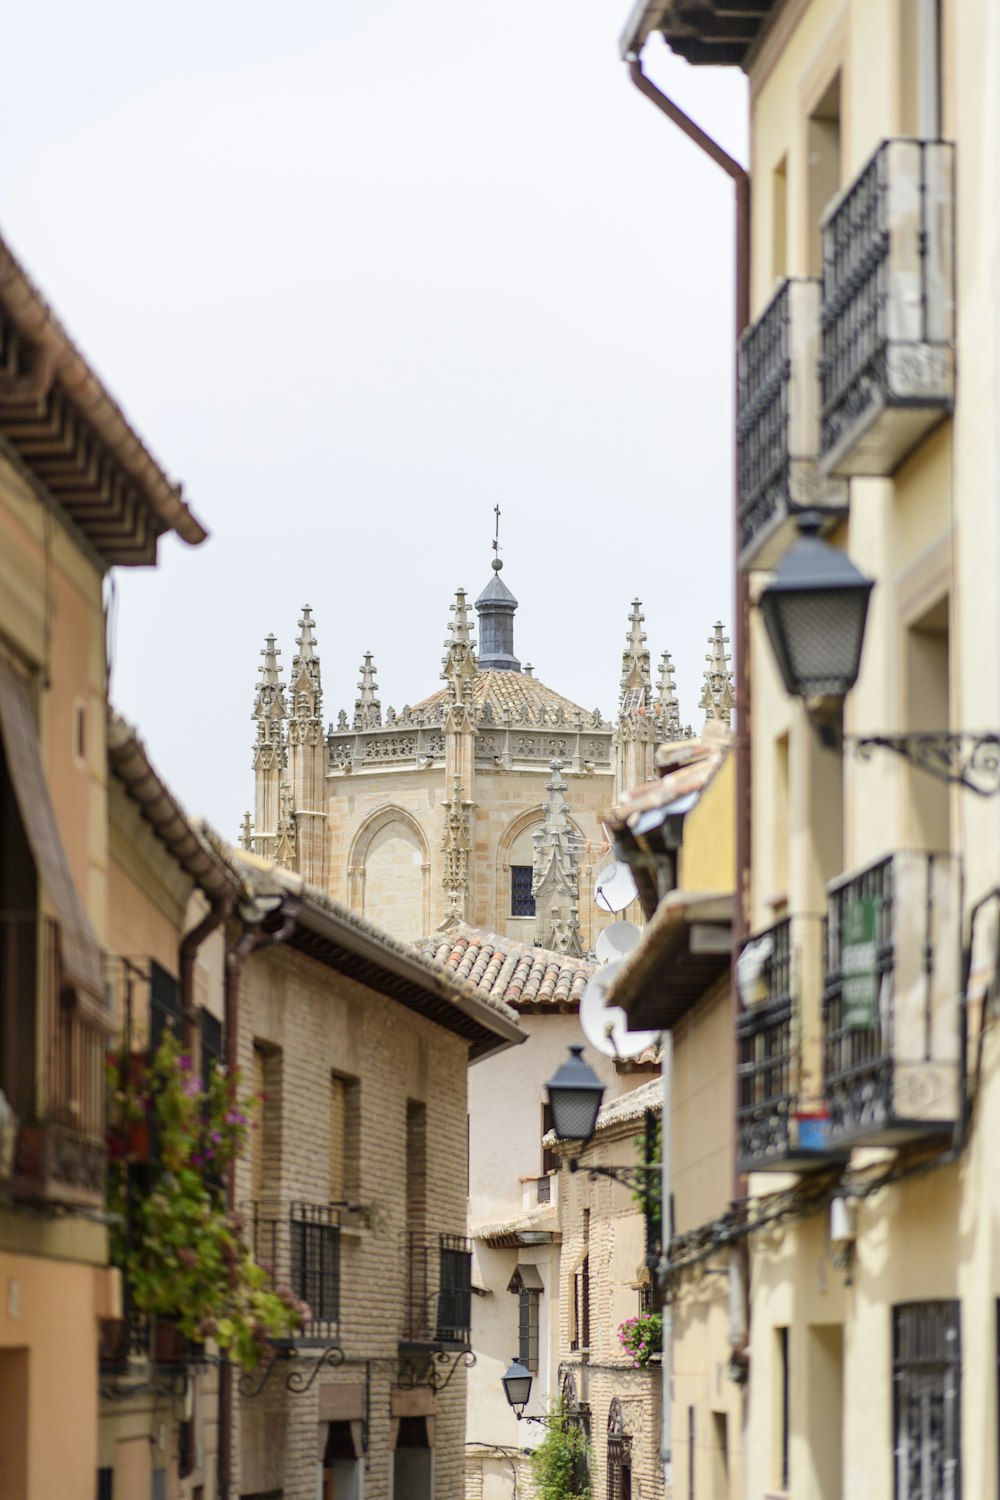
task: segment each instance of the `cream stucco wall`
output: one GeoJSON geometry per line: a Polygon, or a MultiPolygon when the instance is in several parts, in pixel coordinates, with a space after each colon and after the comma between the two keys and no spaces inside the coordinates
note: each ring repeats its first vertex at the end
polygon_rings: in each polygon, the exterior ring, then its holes
{"type": "MultiPolygon", "coordinates": [[[[993,208],[1000,185],[1000,13],[984,0],[942,0],[942,133],[956,144],[957,403],[954,415],[927,436],[892,477],[852,480],[849,518],[832,538],[875,583],[858,686],[847,699],[844,728],[855,735],[926,729],[996,730],[1000,727],[998,446],[1000,237],[993,208]]],[[[791,1403],[790,1490],[798,1500],[872,1500],[892,1493],[892,1399],[891,1310],[894,1303],[947,1297],[961,1299],[963,1494],[993,1494],[997,1484],[996,1380],[997,1194],[988,1156],[1000,1101],[995,1037],[989,1035],[971,1141],[957,1162],[881,1190],[858,1203],[856,1253],[849,1273],[833,1259],[828,1210],[751,1236],[751,1384],[747,1429],[747,1493],[755,1497],[780,1489],[778,1439],[779,1329],[788,1328],[791,1403]]],[[[821,750],[798,705],[785,698],[757,615],[751,621],[753,812],[752,922],[761,929],[784,913],[822,913],[828,880],[898,849],[948,847],[962,858],[965,908],[1000,879],[1000,801],[941,787],[885,752],[867,762],[821,750]]],[[[752,315],[761,313],[777,275],[813,272],[808,115],[834,73],[841,69],[841,186],[849,185],[882,138],[914,128],[914,6],[907,0],[790,0],[751,71],[753,215],[752,315]],[[785,243],[776,240],[781,162],[787,197],[785,243]]],[[[774,1192],[792,1179],[752,1179],[755,1193],[774,1192]]]]}

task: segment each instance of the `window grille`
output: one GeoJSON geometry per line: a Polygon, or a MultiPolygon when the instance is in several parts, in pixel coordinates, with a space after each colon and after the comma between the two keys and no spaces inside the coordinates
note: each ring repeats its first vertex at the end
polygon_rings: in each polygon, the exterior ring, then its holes
{"type": "Polygon", "coordinates": [[[607,1439],[607,1500],[631,1500],[632,1491],[631,1480],[631,1451],[632,1437],[624,1431],[624,1419],[620,1401],[616,1396],[611,1403],[609,1411],[607,1439]]]}
{"type": "Polygon", "coordinates": [[[311,1323],[335,1323],[339,1317],[340,1267],[340,1247],[339,1226],[326,1206],[301,1203],[292,1206],[290,1217],[291,1255],[291,1284],[295,1294],[307,1303],[311,1311],[311,1323]]]}
{"type": "Polygon", "coordinates": [[[223,1062],[223,1034],[221,1021],[204,1008],[200,1010],[201,1075],[203,1088],[207,1091],[216,1065],[223,1062]]]}
{"type": "Polygon", "coordinates": [[[893,1306],[894,1454],[894,1500],[961,1500],[960,1426],[961,1355],[959,1302],[955,1301],[927,1301],[893,1306]]]}
{"type": "Polygon", "coordinates": [[[439,1274],[440,1278],[436,1332],[438,1340],[450,1342],[468,1342],[471,1325],[471,1254],[468,1241],[464,1237],[444,1234],[440,1236],[439,1274]]]}
{"type": "Polygon", "coordinates": [[[533,875],[533,867],[529,865],[512,865],[511,870],[511,915],[517,917],[533,917],[536,913],[535,900],[532,893],[533,875]]]}
{"type": "Polygon", "coordinates": [[[179,1038],[181,1034],[182,1016],[178,981],[159,965],[155,960],[150,960],[150,1051],[155,1054],[165,1030],[169,1029],[179,1038]]]}
{"type": "Polygon", "coordinates": [[[522,1288],[519,1293],[518,1314],[518,1346],[520,1363],[530,1371],[537,1372],[539,1365],[539,1291],[522,1288]]]}
{"type": "Polygon", "coordinates": [[[574,1277],[574,1321],[576,1337],[571,1341],[571,1349],[588,1350],[590,1345],[590,1298],[589,1255],[581,1264],[574,1277]]]}

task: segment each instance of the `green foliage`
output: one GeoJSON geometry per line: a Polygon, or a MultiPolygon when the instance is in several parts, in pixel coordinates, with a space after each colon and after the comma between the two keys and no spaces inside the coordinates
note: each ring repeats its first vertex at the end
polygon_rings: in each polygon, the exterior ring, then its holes
{"type": "Polygon", "coordinates": [[[155,1160],[144,1168],[114,1160],[109,1175],[109,1207],[121,1220],[113,1245],[113,1257],[126,1273],[132,1300],[139,1312],[176,1322],[184,1336],[200,1340],[211,1338],[242,1368],[258,1365],[270,1339],[291,1335],[310,1311],[288,1288],[270,1289],[266,1271],[256,1263],[247,1244],[241,1216],[227,1211],[223,1179],[245,1148],[252,1124],[253,1099],[240,1093],[240,1080],[217,1067],[206,1091],[175,1037],[167,1032],[150,1064],[138,1054],[111,1056],[108,1075],[113,1081],[112,1115],[120,1132],[127,1124],[147,1120],[156,1146],[155,1160]]]}
{"type": "MultiPolygon", "coordinates": [[[[632,1195],[633,1199],[639,1204],[647,1218],[655,1235],[659,1239],[662,1223],[662,1209],[660,1199],[662,1178],[660,1171],[662,1164],[662,1121],[657,1119],[653,1127],[651,1171],[641,1176],[639,1182],[632,1195]]],[[[645,1165],[646,1136],[643,1134],[633,1138],[639,1164],[645,1165]]]]}
{"type": "Polygon", "coordinates": [[[641,1313],[623,1322],[616,1331],[619,1341],[631,1357],[635,1368],[644,1368],[652,1355],[660,1352],[662,1347],[662,1317],[659,1312],[641,1313]]]}
{"type": "Polygon", "coordinates": [[[589,1470],[589,1446],[583,1429],[570,1421],[564,1403],[556,1402],[550,1408],[550,1420],[543,1439],[531,1457],[532,1475],[536,1500],[591,1500],[592,1494],[589,1470]]]}

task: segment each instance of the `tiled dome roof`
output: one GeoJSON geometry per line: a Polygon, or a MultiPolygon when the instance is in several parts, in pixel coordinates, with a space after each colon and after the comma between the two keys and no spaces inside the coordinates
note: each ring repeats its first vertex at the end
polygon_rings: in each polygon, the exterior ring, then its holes
{"type": "MultiPolygon", "coordinates": [[[[554,722],[559,709],[571,719],[578,711],[588,720],[592,719],[592,712],[574,703],[533,677],[515,671],[486,670],[477,672],[474,680],[473,693],[476,705],[481,709],[488,704],[498,719],[509,709],[515,722],[528,717],[536,718],[543,711],[548,722],[554,722]]],[[[448,690],[446,686],[413,706],[414,712],[425,712],[447,701],[448,690]]]]}

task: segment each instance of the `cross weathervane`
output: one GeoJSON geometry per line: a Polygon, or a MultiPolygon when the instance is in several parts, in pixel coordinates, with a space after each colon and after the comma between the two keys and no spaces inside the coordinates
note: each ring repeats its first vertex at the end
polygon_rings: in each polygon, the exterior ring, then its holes
{"type": "Polygon", "coordinates": [[[498,503],[494,508],[496,518],[495,537],[492,546],[495,553],[499,554],[499,526],[501,511],[498,503]]]}

